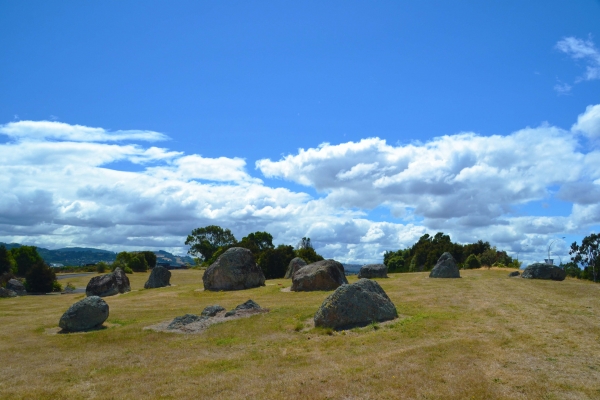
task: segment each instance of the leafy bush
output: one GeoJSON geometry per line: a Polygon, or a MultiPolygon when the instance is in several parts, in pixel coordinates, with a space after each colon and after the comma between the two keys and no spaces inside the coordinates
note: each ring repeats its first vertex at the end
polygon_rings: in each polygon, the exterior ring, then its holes
{"type": "Polygon", "coordinates": [[[133,274],[133,272],[131,268],[127,266],[126,265],[123,269],[123,271],[127,274],[133,274]]]}
{"type": "Polygon", "coordinates": [[[468,269],[477,269],[481,267],[481,264],[478,258],[473,254],[472,254],[468,256],[465,262],[465,268],[468,269]]]}
{"type": "Polygon", "coordinates": [[[35,246],[23,246],[11,249],[10,251],[16,265],[16,275],[22,277],[26,276],[29,271],[33,266],[35,264],[39,262],[44,263],[43,260],[37,251],[35,246]]]}
{"type": "Polygon", "coordinates": [[[128,261],[127,267],[131,270],[135,272],[146,272],[148,269],[148,264],[145,257],[143,253],[134,253],[130,258],[129,263],[128,261]]]}
{"type": "Polygon", "coordinates": [[[37,293],[45,293],[52,292],[54,288],[54,283],[56,280],[56,276],[53,270],[42,261],[36,261],[29,269],[26,275],[25,287],[28,292],[37,293]]]}
{"type": "Polygon", "coordinates": [[[305,260],[307,264],[310,264],[319,261],[324,260],[324,259],[321,255],[317,254],[315,250],[311,247],[306,247],[308,248],[302,248],[295,250],[296,257],[299,257],[305,260]]]}
{"type": "Polygon", "coordinates": [[[61,284],[56,280],[54,282],[53,280],[52,291],[53,292],[61,292],[63,289],[61,284]]]}
{"type": "Polygon", "coordinates": [[[101,261],[96,264],[96,272],[100,273],[104,273],[107,270],[108,266],[105,262],[101,261]]]}
{"type": "Polygon", "coordinates": [[[292,246],[279,245],[276,249],[265,249],[259,256],[258,264],[267,279],[272,279],[283,278],[290,262],[296,255],[292,246]]]}
{"type": "Polygon", "coordinates": [[[401,256],[396,255],[388,260],[387,265],[389,273],[390,272],[408,272],[408,265],[406,265],[404,258],[401,256]]]}
{"type": "Polygon", "coordinates": [[[4,245],[0,245],[0,275],[6,273],[10,273],[13,269],[15,265],[14,259],[13,258],[11,252],[8,251],[4,245]]]}

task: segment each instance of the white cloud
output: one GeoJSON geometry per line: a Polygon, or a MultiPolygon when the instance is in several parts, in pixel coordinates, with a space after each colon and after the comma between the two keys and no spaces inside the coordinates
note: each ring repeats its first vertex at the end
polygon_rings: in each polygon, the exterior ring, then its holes
{"type": "MultiPolygon", "coordinates": [[[[63,123],[27,121],[27,125],[1,125],[0,130],[15,140],[0,146],[0,241],[29,243],[46,247],[87,246],[117,250],[155,247],[184,253],[183,241],[192,228],[213,224],[230,228],[238,238],[258,230],[272,232],[277,243],[295,244],[302,236],[309,236],[323,255],[347,262],[379,262],[384,251],[411,246],[422,234],[444,231],[460,242],[488,240],[502,248],[519,252],[526,244],[530,254],[541,254],[552,235],[576,233],[600,221],[600,209],[596,208],[600,194],[600,151],[581,152],[578,134],[548,125],[521,130],[504,136],[481,136],[474,133],[463,133],[406,145],[390,145],[379,137],[333,145],[327,143],[275,160],[257,160],[257,169],[267,177],[281,178],[315,188],[321,195],[317,198],[281,187],[271,187],[249,174],[242,158],[210,158],[137,144],[122,144],[119,140],[149,140],[163,137],[162,133],[137,134],[141,131],[114,132],[63,123]],[[570,216],[532,216],[515,213],[515,207],[554,198],[574,205],[570,216]],[[121,171],[110,168],[114,161],[127,161],[146,166],[142,171],[121,171]],[[369,213],[375,208],[390,212],[385,221],[371,219],[369,213]]],[[[580,116],[573,129],[595,138],[598,106],[591,106],[580,116]]]]}
{"type": "Polygon", "coordinates": [[[141,141],[160,141],[167,140],[168,136],[158,132],[143,130],[122,130],[111,132],[101,128],[96,128],[77,125],[71,125],[64,123],[53,121],[19,121],[0,125],[0,133],[18,140],[64,140],[82,142],[104,142],[130,140],[141,141]]]}
{"type": "Polygon", "coordinates": [[[600,104],[598,105],[591,105],[587,107],[585,112],[579,115],[576,123],[573,125],[572,130],[576,132],[580,132],[592,139],[600,139],[600,104]]]}
{"type": "MultiPolygon", "coordinates": [[[[591,39],[585,40],[574,37],[567,37],[557,42],[556,47],[558,50],[568,55],[575,60],[580,60],[586,62],[586,73],[575,81],[590,80],[600,79],[600,50],[597,49],[591,39]]],[[[571,88],[568,84],[556,85],[554,89],[560,92],[562,90],[568,92],[571,88]]]]}

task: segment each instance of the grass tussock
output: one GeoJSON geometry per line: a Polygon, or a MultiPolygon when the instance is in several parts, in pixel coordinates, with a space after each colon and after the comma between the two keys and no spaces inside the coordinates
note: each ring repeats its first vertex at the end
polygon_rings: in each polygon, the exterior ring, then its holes
{"type": "MultiPolygon", "coordinates": [[[[569,399],[600,398],[600,285],[571,279],[557,282],[510,279],[506,269],[461,270],[462,279],[429,279],[427,273],[394,274],[378,281],[396,305],[401,318],[346,331],[315,328],[310,320],[328,292],[298,293],[280,291],[292,282],[288,280],[270,280],[265,287],[235,292],[202,292],[202,270],[173,271],[171,287],[144,291],[145,273],[130,274],[132,293],[105,298],[111,309],[106,328],[81,334],[51,334],[64,310],[85,295],[75,294],[0,299],[0,355],[0,393],[2,398],[127,398],[328,399],[569,399]],[[230,309],[251,298],[271,312],[211,326],[198,335],[180,335],[142,329],[187,313],[198,314],[207,305],[218,304],[230,309]]],[[[91,277],[66,279],[76,287],[84,287],[91,277]]]]}

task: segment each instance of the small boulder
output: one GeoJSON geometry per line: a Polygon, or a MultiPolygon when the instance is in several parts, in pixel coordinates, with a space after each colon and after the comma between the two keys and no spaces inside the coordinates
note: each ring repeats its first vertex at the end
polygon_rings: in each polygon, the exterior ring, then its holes
{"type": "Polygon", "coordinates": [[[160,266],[155,266],[152,270],[148,279],[144,286],[145,289],[167,287],[165,286],[170,286],[170,282],[171,272],[164,267],[160,266]]]}
{"type": "Polygon", "coordinates": [[[365,278],[369,279],[376,278],[388,278],[387,271],[388,269],[386,265],[382,264],[369,264],[361,267],[361,268],[358,274],[358,278],[365,278]]]}
{"type": "Polygon", "coordinates": [[[335,260],[330,259],[320,261],[307,265],[296,272],[292,277],[292,291],[306,291],[329,290],[333,290],[344,284],[348,284],[343,265],[335,260]]]}
{"type": "Polygon", "coordinates": [[[213,317],[220,312],[225,310],[225,308],[219,305],[211,305],[213,306],[208,306],[202,311],[201,316],[212,317],[213,317]]]}
{"type": "Polygon", "coordinates": [[[185,315],[177,317],[176,316],[168,326],[167,329],[179,329],[186,325],[202,320],[209,318],[205,316],[200,316],[192,314],[185,314],[185,315]]]}
{"type": "Polygon", "coordinates": [[[87,330],[96,328],[102,325],[109,315],[109,307],[107,303],[98,296],[91,296],[83,299],[72,305],[60,318],[59,325],[65,332],[74,332],[87,330]]]}
{"type": "Polygon", "coordinates": [[[26,294],[26,290],[23,284],[23,283],[16,279],[11,279],[7,282],[6,289],[14,291],[17,295],[21,296],[26,294]]]}
{"type": "Polygon", "coordinates": [[[232,316],[237,314],[241,311],[248,311],[246,310],[255,311],[259,311],[263,310],[257,303],[252,300],[251,300],[246,301],[246,302],[235,307],[235,309],[229,311],[225,314],[225,318],[226,317],[232,316]]]}
{"type": "Polygon", "coordinates": [[[298,257],[297,257],[293,259],[292,259],[289,264],[287,270],[285,274],[284,279],[291,279],[295,272],[307,265],[307,264],[302,258],[298,257]]]}
{"type": "Polygon", "coordinates": [[[566,272],[562,269],[553,265],[549,264],[541,263],[534,263],[525,268],[522,274],[522,278],[531,279],[541,279],[559,281],[563,281],[566,277],[566,272]]]}
{"type": "Polygon", "coordinates": [[[345,329],[360,326],[364,326],[374,322],[378,322],[385,321],[397,318],[398,314],[396,308],[387,295],[376,281],[365,279],[359,279],[355,284],[345,284],[339,287],[330,295],[324,300],[314,317],[315,326],[337,329],[345,329]]]}
{"type": "Polygon", "coordinates": [[[520,276],[520,272],[518,271],[515,271],[511,272],[507,275],[510,277],[516,277],[520,276]]]}
{"type": "Polygon", "coordinates": [[[224,252],[205,272],[203,276],[204,289],[214,291],[242,290],[261,286],[265,286],[265,277],[261,269],[258,267],[250,250],[238,247],[233,247],[224,252]]]}
{"type": "Polygon", "coordinates": [[[121,268],[117,267],[114,272],[107,274],[94,277],[90,280],[86,288],[86,296],[96,296],[105,297],[127,292],[131,291],[130,283],[128,278],[121,268]]]}
{"type": "Polygon", "coordinates": [[[15,291],[1,287],[0,288],[0,298],[4,298],[17,297],[17,293],[15,291]]]}
{"type": "Polygon", "coordinates": [[[429,278],[460,278],[460,273],[455,261],[453,257],[449,252],[445,252],[438,260],[436,264],[430,273],[429,278]]]}

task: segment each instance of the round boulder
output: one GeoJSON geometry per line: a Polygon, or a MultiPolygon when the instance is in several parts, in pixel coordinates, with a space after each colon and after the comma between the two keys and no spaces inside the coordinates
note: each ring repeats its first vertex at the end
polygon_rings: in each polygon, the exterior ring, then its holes
{"type": "Polygon", "coordinates": [[[516,277],[520,276],[520,272],[518,271],[513,271],[508,274],[509,277],[516,277]]]}
{"type": "Polygon", "coordinates": [[[526,267],[522,274],[522,278],[531,279],[539,279],[559,281],[563,281],[566,277],[566,272],[562,269],[553,265],[542,263],[534,263],[526,267]]]}
{"type": "Polygon", "coordinates": [[[7,282],[6,289],[14,291],[17,295],[21,296],[26,294],[26,290],[23,284],[23,283],[16,279],[11,279],[7,282]]]}
{"type": "Polygon", "coordinates": [[[117,267],[114,272],[107,274],[94,277],[90,280],[86,288],[86,296],[96,296],[105,297],[127,292],[131,291],[130,283],[128,278],[121,268],[117,267]]]}
{"type": "Polygon", "coordinates": [[[261,269],[258,267],[250,250],[238,247],[233,247],[224,252],[205,272],[203,276],[204,289],[214,291],[242,290],[261,286],[265,286],[265,277],[261,269]]]}
{"type": "Polygon", "coordinates": [[[333,290],[344,284],[348,284],[343,265],[335,260],[330,259],[320,261],[307,265],[296,272],[292,277],[292,291],[306,291],[333,290]]]}
{"type": "Polygon", "coordinates": [[[74,304],[62,315],[59,322],[59,326],[66,332],[74,332],[87,330],[101,326],[108,317],[109,313],[109,306],[103,299],[98,296],[91,296],[85,298],[74,304]]]}
{"type": "Polygon", "coordinates": [[[1,287],[0,288],[0,298],[4,298],[17,297],[17,293],[15,291],[1,287]]]}
{"type": "Polygon", "coordinates": [[[369,279],[376,278],[388,278],[387,271],[388,269],[386,265],[382,264],[369,264],[361,267],[361,268],[358,274],[358,278],[365,278],[369,279]]]}
{"type": "Polygon", "coordinates": [[[314,317],[315,326],[337,329],[346,329],[358,326],[364,326],[374,322],[378,322],[390,320],[398,317],[397,310],[387,295],[377,282],[367,279],[360,279],[355,284],[345,284],[339,287],[330,295],[325,299],[314,317]]]}
{"type": "Polygon", "coordinates": [[[455,260],[449,252],[445,252],[438,260],[436,264],[430,273],[429,278],[460,278],[460,273],[455,260]]]}
{"type": "Polygon", "coordinates": [[[284,279],[291,279],[294,273],[298,271],[300,269],[307,265],[307,264],[302,258],[298,257],[292,259],[289,264],[287,270],[285,274],[284,279]]]}
{"type": "Polygon", "coordinates": [[[152,270],[148,279],[144,286],[145,289],[158,288],[170,286],[170,282],[171,272],[164,267],[160,266],[155,266],[152,270]]]}

